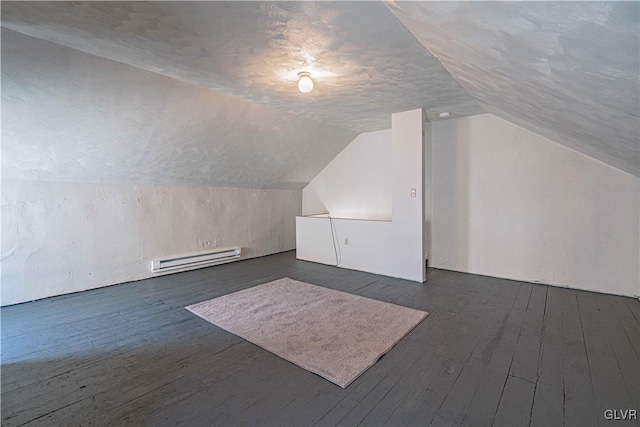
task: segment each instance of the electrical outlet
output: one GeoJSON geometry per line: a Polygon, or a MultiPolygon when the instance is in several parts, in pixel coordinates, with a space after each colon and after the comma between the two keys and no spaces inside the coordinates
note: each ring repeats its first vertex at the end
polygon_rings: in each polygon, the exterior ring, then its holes
{"type": "Polygon", "coordinates": [[[347,245],[349,245],[349,239],[347,238],[344,239],[344,244],[347,245]]]}
{"type": "Polygon", "coordinates": [[[416,197],[416,190],[417,189],[413,188],[411,190],[411,197],[416,197]]]}

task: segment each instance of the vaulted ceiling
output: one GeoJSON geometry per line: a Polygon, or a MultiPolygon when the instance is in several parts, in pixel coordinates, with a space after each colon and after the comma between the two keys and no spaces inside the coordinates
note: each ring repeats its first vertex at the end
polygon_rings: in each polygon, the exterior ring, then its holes
{"type": "Polygon", "coordinates": [[[521,3],[393,2],[2,2],[2,88],[3,176],[16,178],[187,185],[216,185],[261,188],[301,188],[360,132],[389,128],[391,113],[423,107],[434,121],[439,111],[450,111],[454,117],[490,112],[632,174],[639,176],[638,3],[521,3]],[[297,72],[309,70],[317,85],[312,94],[302,95],[296,89],[297,72]]]}

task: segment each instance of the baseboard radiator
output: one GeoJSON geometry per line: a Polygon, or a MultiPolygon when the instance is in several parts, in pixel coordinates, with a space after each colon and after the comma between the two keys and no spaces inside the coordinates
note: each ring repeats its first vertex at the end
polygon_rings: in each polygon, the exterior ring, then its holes
{"type": "Polygon", "coordinates": [[[183,270],[188,270],[206,267],[218,264],[224,262],[240,258],[241,252],[241,247],[235,247],[231,248],[222,248],[212,251],[188,255],[179,256],[151,261],[151,272],[156,273],[183,270]]]}

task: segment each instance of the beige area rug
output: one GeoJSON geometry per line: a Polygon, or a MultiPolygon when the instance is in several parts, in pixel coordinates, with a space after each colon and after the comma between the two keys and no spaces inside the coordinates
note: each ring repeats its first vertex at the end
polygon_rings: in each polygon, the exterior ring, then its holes
{"type": "Polygon", "coordinates": [[[186,307],[190,311],[208,321],[344,388],[370,367],[429,314],[426,312],[387,303],[293,280],[288,277],[186,307]]]}

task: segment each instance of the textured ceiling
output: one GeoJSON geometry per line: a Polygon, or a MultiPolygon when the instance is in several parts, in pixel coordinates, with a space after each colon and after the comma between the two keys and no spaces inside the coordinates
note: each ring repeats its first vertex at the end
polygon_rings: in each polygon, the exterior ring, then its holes
{"type": "Polygon", "coordinates": [[[141,68],[326,123],[360,132],[389,128],[392,113],[420,107],[435,112],[442,108],[461,116],[484,112],[442,66],[398,21],[381,2],[2,2],[2,25],[7,28],[141,68]],[[297,73],[302,70],[310,71],[317,87],[310,95],[302,95],[296,90],[297,73]]]}
{"type": "Polygon", "coordinates": [[[390,2],[386,5],[429,51],[438,58],[451,74],[486,110],[521,126],[634,175],[640,177],[640,141],[639,36],[640,2],[390,2]]]}
{"type": "Polygon", "coordinates": [[[2,34],[2,178],[105,183],[133,183],[153,185],[183,185],[301,189],[356,136],[356,132],[323,124],[242,99],[233,97],[113,61],[87,54],[52,43],[3,29],[2,34]]]}
{"type": "Polygon", "coordinates": [[[3,177],[159,184],[214,185],[262,188],[301,188],[360,132],[389,128],[391,113],[424,107],[433,121],[439,111],[451,111],[453,117],[489,112],[630,173],[640,176],[638,2],[386,2],[369,2],[2,2],[2,23],[3,29],[2,50],[2,101],[3,177]],[[310,70],[317,88],[307,96],[296,90],[297,71],[310,70]]]}

